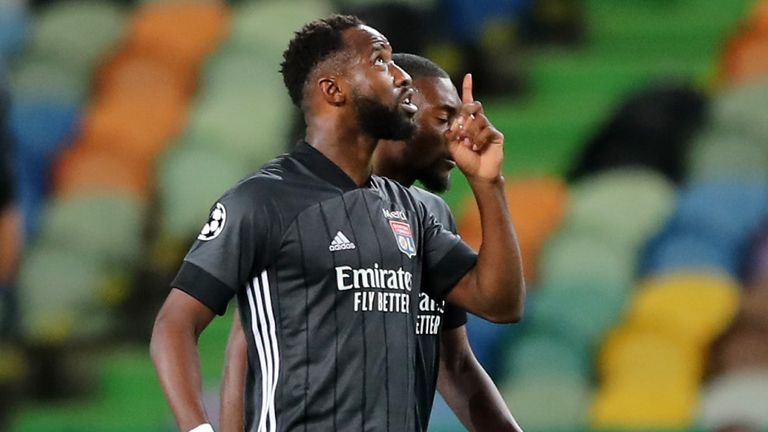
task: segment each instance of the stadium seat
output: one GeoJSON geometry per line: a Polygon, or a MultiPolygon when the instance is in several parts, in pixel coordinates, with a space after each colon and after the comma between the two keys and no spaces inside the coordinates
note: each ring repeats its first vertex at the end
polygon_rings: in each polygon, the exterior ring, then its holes
{"type": "Polygon", "coordinates": [[[735,277],[738,273],[741,256],[737,245],[724,243],[695,232],[688,231],[683,227],[670,227],[653,239],[646,247],[640,265],[639,273],[644,276],[655,276],[673,272],[694,271],[725,272],[735,277]]]}
{"type": "Polygon", "coordinates": [[[8,58],[17,53],[22,49],[28,29],[29,23],[29,19],[25,4],[21,2],[9,1],[2,1],[0,4],[0,63],[3,58],[8,58]]]}
{"type": "MultiPolygon", "coordinates": [[[[568,192],[565,185],[561,179],[554,177],[532,177],[530,178],[515,178],[507,182],[505,192],[520,246],[525,276],[529,283],[535,281],[537,277],[537,263],[541,249],[546,241],[559,226],[562,221],[568,198],[568,192]]],[[[478,210],[473,198],[462,205],[466,209],[458,222],[458,229],[463,239],[477,250],[482,242],[482,234],[478,210]]]]}
{"type": "Polygon", "coordinates": [[[703,368],[703,361],[700,348],[658,331],[625,324],[611,332],[603,345],[597,358],[597,364],[602,388],[620,387],[629,390],[639,385],[659,386],[660,390],[666,386],[696,390],[703,368]]]}
{"type": "Polygon", "coordinates": [[[86,0],[71,1],[55,3],[42,10],[33,22],[29,50],[54,58],[58,64],[66,64],[83,73],[88,73],[105,53],[116,44],[123,31],[124,23],[124,13],[114,2],[86,0]]]}
{"type": "Polygon", "coordinates": [[[526,312],[527,332],[536,332],[560,336],[581,348],[586,355],[591,355],[591,351],[606,331],[614,325],[623,313],[626,293],[611,286],[600,286],[596,284],[583,284],[559,282],[556,286],[539,286],[536,290],[536,294],[526,312]]]}
{"type": "Polygon", "coordinates": [[[13,134],[17,141],[17,145],[20,153],[44,160],[48,160],[55,155],[56,151],[65,146],[64,138],[70,138],[78,125],[80,108],[76,105],[71,103],[61,103],[42,101],[30,101],[22,99],[15,101],[11,108],[9,116],[9,125],[13,134]]]}
{"type": "Polygon", "coordinates": [[[232,157],[223,152],[201,148],[187,148],[182,144],[170,150],[161,160],[158,166],[157,186],[160,203],[160,219],[156,221],[162,224],[161,235],[172,239],[189,238],[196,234],[204,223],[210,207],[220,195],[248,173],[251,168],[241,159],[232,157]],[[201,176],[200,172],[216,172],[217,176],[201,176]]]}
{"type": "Polygon", "coordinates": [[[685,428],[690,422],[695,406],[699,380],[703,367],[703,361],[699,349],[663,334],[629,325],[624,325],[609,336],[600,353],[598,364],[601,379],[600,386],[590,411],[590,422],[593,427],[612,430],[663,430],[685,428]]]}
{"type": "Polygon", "coordinates": [[[116,317],[103,304],[101,297],[110,289],[108,276],[104,268],[98,262],[85,255],[74,253],[74,249],[67,245],[60,247],[47,242],[39,242],[25,257],[19,275],[19,303],[22,335],[29,343],[43,345],[67,343],[86,340],[105,335],[116,317]]]}
{"type": "Polygon", "coordinates": [[[602,388],[597,392],[590,410],[589,418],[592,428],[599,430],[621,431],[625,430],[634,431],[665,431],[686,430],[693,418],[697,396],[696,391],[689,388],[683,388],[665,383],[645,383],[639,382],[632,386],[609,388],[602,388]]]}
{"type": "Polygon", "coordinates": [[[157,60],[164,62],[178,70],[196,68],[207,54],[211,52],[228,31],[229,23],[229,9],[221,2],[185,2],[150,2],[141,4],[132,17],[126,42],[128,47],[157,60]]]}
{"type": "Polygon", "coordinates": [[[768,404],[768,369],[755,369],[730,372],[715,378],[706,385],[702,393],[696,420],[697,425],[708,430],[715,430],[720,427],[735,423],[748,425],[760,430],[768,429],[768,412],[765,408],[768,404]]]}
{"type": "Polygon", "coordinates": [[[150,163],[165,149],[168,141],[180,132],[186,122],[186,113],[183,102],[172,96],[167,98],[157,97],[149,102],[145,99],[125,99],[121,98],[100,100],[91,106],[87,116],[83,122],[82,132],[78,143],[87,147],[94,147],[109,151],[124,158],[150,163]]]}
{"type": "Polygon", "coordinates": [[[674,186],[663,176],[653,171],[645,169],[623,169],[602,172],[586,178],[574,184],[571,190],[567,218],[568,227],[603,233],[608,238],[628,248],[636,249],[649,237],[658,231],[673,210],[676,197],[674,186]]]}
{"type": "Polygon", "coordinates": [[[687,230],[691,230],[716,241],[723,245],[737,245],[746,241],[748,237],[768,214],[768,183],[763,182],[732,179],[721,179],[693,184],[682,191],[676,213],[673,217],[672,223],[676,226],[685,226],[687,230]]]}
{"type": "Polygon", "coordinates": [[[738,310],[740,295],[739,287],[734,280],[719,274],[691,273],[679,273],[646,280],[635,292],[628,315],[628,323],[639,328],[651,329],[676,338],[683,343],[690,343],[698,347],[705,347],[726,328],[738,310]]]}
{"type": "Polygon", "coordinates": [[[695,183],[726,178],[739,178],[764,182],[768,180],[768,146],[762,145],[754,138],[732,131],[712,130],[699,137],[693,144],[689,155],[688,172],[689,181],[695,183]]]}
{"type": "Polygon", "coordinates": [[[249,162],[254,169],[285,150],[292,118],[288,99],[276,82],[262,86],[271,80],[262,76],[263,83],[256,86],[239,88],[239,94],[209,93],[202,96],[191,112],[187,132],[187,145],[200,146],[205,149],[225,154],[249,162]],[[257,92],[255,87],[263,91],[262,95],[257,92]],[[264,98],[271,101],[267,104],[263,103],[264,98]]]}
{"type": "Polygon", "coordinates": [[[153,99],[184,101],[193,93],[195,83],[191,74],[181,74],[176,70],[161,62],[130,52],[122,51],[101,67],[94,78],[93,85],[100,99],[135,100],[142,100],[149,106],[153,99]]]}
{"type": "Polygon", "coordinates": [[[767,7],[764,2],[755,2],[754,9],[750,15],[738,28],[736,34],[732,36],[726,45],[721,63],[722,74],[729,84],[742,85],[755,81],[763,79],[768,71],[768,64],[765,60],[768,52],[768,31],[766,31],[768,19],[767,7]]]}
{"type": "Polygon", "coordinates": [[[528,330],[518,339],[506,347],[503,359],[504,372],[502,380],[508,383],[525,379],[536,379],[533,377],[543,377],[564,376],[579,377],[587,381],[592,375],[589,352],[582,347],[578,342],[570,339],[565,335],[528,330]]]}
{"type": "Polygon", "coordinates": [[[508,340],[514,330],[508,325],[491,323],[472,314],[468,314],[466,328],[470,345],[477,359],[493,377],[502,366],[501,363],[501,349],[508,340]]]}
{"type": "Polygon", "coordinates": [[[543,285],[555,285],[561,283],[569,283],[598,284],[602,286],[614,286],[616,291],[627,291],[634,281],[636,252],[621,243],[612,242],[611,237],[606,237],[602,231],[579,231],[570,229],[566,220],[564,229],[559,232],[545,245],[539,260],[539,282],[543,285]]]}
{"type": "Polygon", "coordinates": [[[94,195],[114,193],[131,195],[143,200],[150,198],[148,167],[131,159],[124,158],[120,155],[104,150],[92,150],[79,146],[66,151],[57,161],[53,169],[53,181],[56,194],[60,197],[66,198],[78,195],[94,195]]]}
{"type": "Polygon", "coordinates": [[[14,99],[20,101],[43,102],[70,105],[80,104],[86,97],[88,89],[88,77],[70,66],[59,64],[55,60],[37,55],[23,53],[14,64],[10,72],[10,80],[12,92],[14,99]]]}
{"type": "Polygon", "coordinates": [[[762,80],[748,85],[730,87],[719,92],[712,105],[712,123],[714,127],[723,128],[739,133],[747,132],[761,143],[768,143],[768,124],[762,121],[765,108],[765,102],[768,98],[768,82],[762,80]]]}
{"type": "Polygon", "coordinates": [[[145,203],[136,197],[128,194],[111,191],[97,195],[80,195],[69,198],[59,198],[52,201],[44,217],[40,234],[40,240],[59,247],[79,256],[97,263],[108,265],[111,270],[118,269],[126,272],[139,261],[142,255],[145,203]]]}
{"type": "Polygon", "coordinates": [[[59,152],[68,145],[67,141],[77,126],[79,119],[79,107],[72,104],[57,104],[41,102],[32,103],[21,100],[12,106],[9,122],[12,133],[16,140],[16,162],[18,179],[19,199],[24,216],[25,233],[28,237],[38,230],[40,213],[49,187],[49,172],[52,161],[59,152]]]}
{"type": "Polygon", "coordinates": [[[273,1],[255,2],[245,2],[238,6],[232,20],[232,30],[227,45],[248,52],[258,52],[264,55],[268,64],[278,64],[281,60],[280,55],[290,39],[294,31],[299,28],[305,23],[314,19],[327,16],[333,9],[327,0],[299,0],[288,2],[273,1]]]}
{"type": "Polygon", "coordinates": [[[533,431],[578,431],[586,424],[588,412],[592,397],[592,391],[588,382],[578,375],[538,375],[529,377],[524,377],[501,385],[500,390],[505,401],[522,428],[533,431]]]}

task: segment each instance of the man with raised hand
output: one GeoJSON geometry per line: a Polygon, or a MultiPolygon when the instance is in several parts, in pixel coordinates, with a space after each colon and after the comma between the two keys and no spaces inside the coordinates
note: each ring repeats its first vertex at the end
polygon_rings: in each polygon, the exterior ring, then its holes
{"type": "MultiPolygon", "coordinates": [[[[416,386],[417,395],[416,399],[420,430],[427,431],[436,386],[466,428],[471,431],[521,431],[494,384],[475,357],[468,342],[466,328],[466,313],[449,302],[432,300],[424,291],[419,296],[416,329],[418,340],[416,386]]],[[[462,101],[448,74],[439,66],[426,58],[410,54],[395,53],[392,59],[412,77],[415,93],[412,100],[419,109],[415,116],[416,134],[408,140],[380,140],[373,155],[373,174],[390,178],[409,188],[446,229],[456,233],[456,224],[447,204],[432,192],[441,193],[449,188],[451,171],[455,166],[449,151],[447,135],[450,125],[462,110],[462,101]],[[417,180],[430,192],[413,185],[417,180]]],[[[246,341],[239,320],[235,320],[228,341],[224,373],[221,390],[221,432],[238,432],[243,430],[243,392],[247,363],[246,341]]]]}
{"type": "Polygon", "coordinates": [[[455,140],[450,148],[457,164],[469,179],[480,208],[484,239],[479,255],[441,225],[412,192],[395,182],[371,175],[373,150],[380,139],[407,140],[414,132],[411,78],[393,62],[388,39],[352,16],[334,16],[309,23],[296,33],[284,55],[282,74],[291,98],[303,111],[307,126],[305,139],[295,150],[272,161],[225,193],[213,206],[207,222],[186,257],[155,323],[150,350],[167,398],[181,430],[211,431],[202,403],[197,338],[215,315],[224,313],[229,300],[236,295],[248,349],[244,410],[246,431],[387,431],[413,431],[419,428],[415,410],[416,306],[421,291],[501,322],[520,319],[523,284],[518,247],[506,205],[500,171],[503,141],[488,133],[480,105],[467,102],[450,136],[455,140]]]}

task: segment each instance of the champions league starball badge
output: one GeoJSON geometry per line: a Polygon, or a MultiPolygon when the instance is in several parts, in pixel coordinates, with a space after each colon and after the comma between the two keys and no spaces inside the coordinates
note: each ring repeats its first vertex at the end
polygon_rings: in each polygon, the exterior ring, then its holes
{"type": "Polygon", "coordinates": [[[216,203],[210,214],[207,222],[203,227],[200,234],[198,235],[198,239],[204,241],[208,241],[217,237],[222,231],[226,222],[226,208],[220,203],[216,203]]]}

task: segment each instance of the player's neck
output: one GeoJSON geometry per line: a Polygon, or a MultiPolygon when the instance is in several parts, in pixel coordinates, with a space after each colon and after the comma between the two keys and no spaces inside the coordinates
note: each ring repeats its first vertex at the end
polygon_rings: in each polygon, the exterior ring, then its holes
{"type": "Polygon", "coordinates": [[[346,122],[332,121],[335,119],[327,119],[318,118],[307,121],[306,141],[336,165],[352,179],[357,185],[362,186],[368,181],[372,171],[372,157],[376,144],[376,140],[364,134],[357,128],[346,122]]]}
{"type": "Polygon", "coordinates": [[[378,144],[373,156],[373,173],[379,176],[386,177],[396,181],[406,187],[412,186],[415,182],[415,176],[408,174],[414,170],[408,169],[406,161],[407,157],[406,147],[410,144],[403,141],[391,140],[379,140],[378,144]]]}
{"type": "Polygon", "coordinates": [[[389,178],[396,181],[405,187],[411,187],[415,182],[415,178],[409,175],[403,170],[393,166],[382,163],[374,163],[373,171],[376,175],[389,178]]]}

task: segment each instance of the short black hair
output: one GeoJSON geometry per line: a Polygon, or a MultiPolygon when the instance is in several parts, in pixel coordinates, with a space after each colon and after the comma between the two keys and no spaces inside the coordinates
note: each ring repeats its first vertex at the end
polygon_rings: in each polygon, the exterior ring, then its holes
{"type": "Polygon", "coordinates": [[[414,79],[421,77],[434,78],[450,78],[449,74],[437,64],[426,58],[418,55],[406,53],[395,53],[392,58],[395,63],[409,74],[414,79]]]}
{"type": "Polygon", "coordinates": [[[284,53],[280,71],[283,76],[284,83],[294,104],[300,107],[303,99],[303,89],[309,76],[316,66],[324,60],[343,49],[342,32],[347,29],[365,24],[358,18],[350,15],[339,15],[335,14],[326,18],[315,20],[304,25],[299,31],[295,32],[293,37],[284,53]]]}

